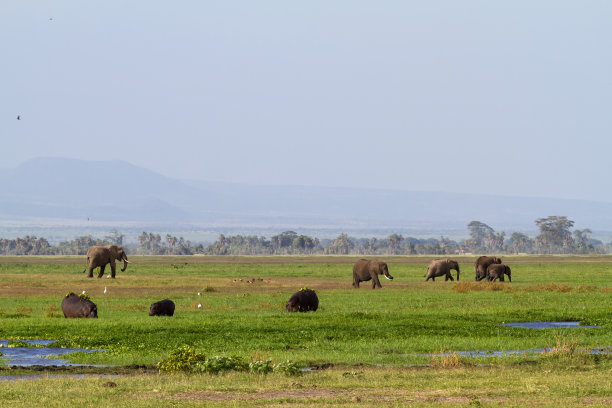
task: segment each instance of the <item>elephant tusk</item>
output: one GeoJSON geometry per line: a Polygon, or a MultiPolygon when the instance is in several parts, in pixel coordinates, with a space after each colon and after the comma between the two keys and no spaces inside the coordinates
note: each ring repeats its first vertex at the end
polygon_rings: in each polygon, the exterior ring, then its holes
{"type": "Polygon", "coordinates": [[[389,277],[385,275],[384,275],[386,279],[391,280],[393,280],[393,277],[389,277]]]}

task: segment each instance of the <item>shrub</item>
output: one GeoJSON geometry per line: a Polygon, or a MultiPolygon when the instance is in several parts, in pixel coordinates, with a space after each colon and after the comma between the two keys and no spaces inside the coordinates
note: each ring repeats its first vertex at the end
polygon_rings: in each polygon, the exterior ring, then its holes
{"type": "Polygon", "coordinates": [[[273,371],[274,367],[271,359],[269,358],[265,360],[256,360],[250,363],[249,366],[249,370],[251,373],[262,374],[267,374],[273,371]]]}
{"type": "Polygon", "coordinates": [[[206,360],[206,355],[197,353],[191,346],[183,345],[173,350],[167,358],[159,362],[157,365],[159,372],[168,372],[189,371],[197,364],[206,360]]]}
{"type": "Polygon", "coordinates": [[[274,372],[283,373],[288,376],[292,376],[299,375],[300,373],[299,366],[294,362],[290,360],[285,360],[287,361],[277,363],[273,366],[273,370],[274,372]]]}
{"type": "Polygon", "coordinates": [[[193,366],[192,371],[198,373],[196,372],[218,373],[222,371],[242,371],[245,369],[246,365],[244,361],[238,357],[233,356],[231,357],[219,356],[215,356],[202,361],[197,363],[193,366]]]}

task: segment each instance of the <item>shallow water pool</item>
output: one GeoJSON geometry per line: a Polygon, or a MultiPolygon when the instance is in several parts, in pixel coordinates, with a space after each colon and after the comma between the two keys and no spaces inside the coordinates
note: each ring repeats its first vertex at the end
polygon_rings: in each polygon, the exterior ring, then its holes
{"type": "Polygon", "coordinates": [[[92,366],[85,364],[73,364],[64,359],[48,358],[49,357],[57,356],[77,352],[85,352],[106,351],[101,349],[60,348],[38,347],[36,346],[45,346],[55,341],[53,340],[23,340],[35,347],[7,347],[10,341],[4,340],[0,340],[0,353],[3,353],[0,357],[0,362],[9,366],[18,366],[22,367],[33,366],[92,366]]]}

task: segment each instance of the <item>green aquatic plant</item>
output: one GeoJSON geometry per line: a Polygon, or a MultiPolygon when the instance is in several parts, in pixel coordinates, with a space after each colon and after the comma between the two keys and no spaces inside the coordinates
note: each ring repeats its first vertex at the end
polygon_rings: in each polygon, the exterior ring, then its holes
{"type": "Polygon", "coordinates": [[[69,291],[65,296],[65,297],[69,297],[73,295],[75,295],[75,293],[71,291],[69,291]]]}
{"type": "Polygon", "coordinates": [[[87,301],[91,300],[90,296],[84,293],[82,293],[78,295],[79,299],[82,301],[87,301]]]}
{"type": "Polygon", "coordinates": [[[8,348],[25,347],[36,347],[33,345],[23,340],[9,340],[7,346],[8,348]]]}

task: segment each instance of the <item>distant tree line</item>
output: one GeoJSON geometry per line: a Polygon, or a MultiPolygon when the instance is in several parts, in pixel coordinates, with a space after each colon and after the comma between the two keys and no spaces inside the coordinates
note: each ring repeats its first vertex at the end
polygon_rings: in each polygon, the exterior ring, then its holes
{"type": "MultiPolygon", "coordinates": [[[[591,239],[591,229],[571,230],[574,222],[563,216],[551,216],[534,221],[541,232],[533,238],[517,231],[507,238],[505,232],[498,232],[483,222],[473,221],[467,225],[470,238],[458,242],[445,237],[422,239],[393,234],[383,239],[375,238],[353,238],[344,233],[340,234],[334,239],[321,239],[299,234],[293,231],[286,231],[267,239],[263,236],[240,235],[228,236],[221,234],[215,242],[207,246],[167,234],[163,237],[159,234],[144,232],[138,236],[139,246],[128,246],[130,252],[138,254],[165,255],[306,255],[310,254],[365,255],[448,255],[468,253],[531,254],[584,254],[611,253],[612,243],[604,245],[602,241],[591,239]]],[[[116,230],[111,230],[109,234],[102,239],[96,239],[85,235],[52,247],[46,239],[32,236],[10,240],[0,238],[0,255],[85,255],[90,246],[112,244],[123,245],[124,236],[116,230]]]]}

